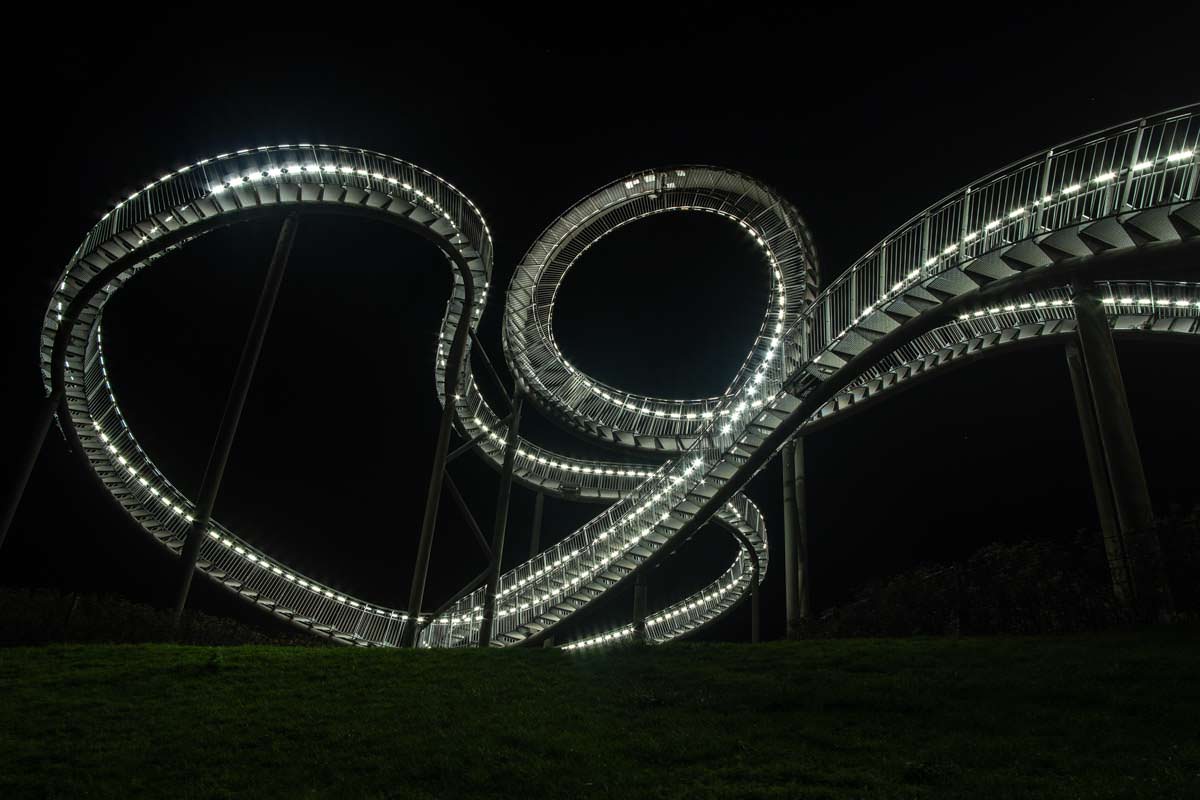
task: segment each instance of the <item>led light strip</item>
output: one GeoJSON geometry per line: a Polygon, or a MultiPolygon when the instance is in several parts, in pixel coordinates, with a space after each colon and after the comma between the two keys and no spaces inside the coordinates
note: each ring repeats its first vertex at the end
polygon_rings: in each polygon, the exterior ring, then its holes
{"type": "MultiPolygon", "coordinates": [[[[475,288],[475,325],[490,286],[491,235],[474,205],[433,173],[379,154],[317,145],[246,150],[201,162],[146,186],[105,215],[75,253],[47,308],[42,361],[47,381],[56,368],[65,375],[73,425],[97,474],[146,529],[169,546],[176,546],[192,507],[144,457],[118,410],[100,348],[99,325],[104,303],[129,277],[158,256],[205,232],[195,224],[227,214],[234,222],[244,207],[275,203],[350,203],[385,216],[402,199],[417,221],[416,209],[429,216],[423,223],[470,262],[475,288]],[[67,305],[93,276],[119,257],[129,264],[73,323],[64,363],[50,364],[50,347],[67,305]]],[[[753,221],[755,241],[767,247],[774,287],[792,281],[786,292],[773,291],[767,315],[787,304],[788,324],[768,316],[758,341],[727,395],[684,406],[682,401],[661,401],[661,407],[602,385],[599,394],[580,384],[582,414],[619,414],[644,421],[650,436],[688,434],[692,442],[679,448],[683,455],[656,468],[595,463],[558,457],[526,443],[522,479],[534,483],[559,474],[619,496],[615,504],[575,533],[504,576],[497,642],[503,645],[557,623],[604,592],[648,557],[673,541],[673,531],[705,497],[725,483],[729,465],[757,447],[782,411],[821,380],[804,371],[813,358],[801,334],[812,330],[816,311],[834,307],[829,291],[810,306],[811,287],[795,272],[807,249],[805,234],[787,223],[790,205],[764,205],[782,224],[753,221]]],[[[215,523],[201,551],[211,573],[245,596],[313,629],[359,644],[396,642],[405,613],[372,605],[311,581],[249,547],[215,523]]],[[[705,589],[650,617],[648,628],[655,642],[682,635],[718,617],[749,590],[750,557],[743,551],[722,577],[705,589]]],[[[709,168],[689,168],[674,175],[665,170],[615,188],[586,210],[599,215],[630,202],[626,223],[666,209],[659,196],[688,188],[696,173],[737,175],[709,168]]],[[[466,371],[456,397],[464,428],[489,427],[479,450],[495,460],[504,430],[466,371]]],[[[470,644],[479,614],[478,592],[428,624],[421,636],[424,645],[470,644]]],[[[767,555],[760,514],[744,497],[735,496],[718,515],[748,538],[765,573],[767,555]]],[[[522,299],[511,286],[506,301],[506,356],[522,299]]],[[[461,305],[451,297],[443,323],[442,342],[448,342],[461,316],[461,305]]],[[[562,363],[567,378],[578,379],[551,339],[539,357],[562,363]]],[[[1189,166],[1195,148],[1170,153],[1167,164],[1189,166]]],[[[439,395],[444,388],[445,352],[434,361],[439,395]]],[[[561,239],[572,222],[558,221],[542,236],[561,239]]],[[[1063,197],[1083,196],[1083,185],[1061,187],[1063,197]]],[[[1189,116],[1150,123],[1150,131],[1182,119],[1185,132],[1189,116]]],[[[906,283],[924,275],[919,267],[909,269],[906,283]]],[[[673,205],[705,208],[705,200],[673,205]]],[[[1152,193],[1138,202],[1162,202],[1152,193]]],[[[1194,198],[1177,193],[1174,201],[1194,198]]]]}

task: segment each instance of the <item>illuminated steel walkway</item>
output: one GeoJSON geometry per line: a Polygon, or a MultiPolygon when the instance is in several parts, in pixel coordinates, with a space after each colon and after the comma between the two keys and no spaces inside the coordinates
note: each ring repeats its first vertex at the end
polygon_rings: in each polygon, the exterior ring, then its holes
{"type": "MultiPolygon", "coordinates": [[[[1006,348],[1074,332],[1071,277],[1094,278],[1115,334],[1182,337],[1200,334],[1200,284],[1157,281],[1149,266],[1165,256],[1200,258],[1200,203],[1197,199],[1199,118],[1194,106],[1109,129],[1035,155],[971,184],[912,218],[818,294],[815,256],[807,230],[792,205],[750,177],[715,167],[685,166],[634,173],[584,198],[545,230],[517,266],[504,301],[503,346],[517,389],[578,434],[616,447],[668,459],[659,465],[581,460],[518,439],[514,479],[553,497],[609,504],[587,524],[500,577],[493,646],[539,641],[557,625],[679,546],[710,520],[730,529],[742,545],[735,561],[707,587],[647,616],[646,640],[659,643],[690,633],[729,612],[765,574],[768,556],[762,515],[740,490],[791,437],[875,403],[928,375],[1006,348]],[[588,376],[562,357],[551,330],[555,296],[566,271],[601,237],[626,224],[667,211],[705,212],[740,228],[760,247],[770,278],[770,300],[757,338],[727,390],[716,398],[668,399],[631,394],[588,376]]],[[[417,166],[371,151],[300,143],[226,153],[162,176],[106,214],[81,244],[59,281],[43,325],[41,353],[45,388],[64,393],[60,425],[111,494],[150,535],[178,553],[196,509],[139,448],[121,413],[103,361],[101,318],[107,300],[135,273],[206,232],[252,219],[295,213],[340,213],[383,220],[427,238],[445,253],[455,276],[434,365],[438,399],[455,403],[457,429],[483,457],[499,466],[508,432],[503,415],[489,406],[470,371],[470,359],[449,364],[452,347],[476,327],[491,289],[492,239],[480,211],[453,186],[417,166]]],[[[473,590],[432,619],[369,602],[312,580],[213,521],[201,545],[198,569],[217,583],[298,626],[350,644],[397,645],[414,623],[421,646],[460,646],[478,643],[484,589],[473,590]]],[[[633,636],[630,625],[570,643],[569,648],[601,645],[633,636]]]]}

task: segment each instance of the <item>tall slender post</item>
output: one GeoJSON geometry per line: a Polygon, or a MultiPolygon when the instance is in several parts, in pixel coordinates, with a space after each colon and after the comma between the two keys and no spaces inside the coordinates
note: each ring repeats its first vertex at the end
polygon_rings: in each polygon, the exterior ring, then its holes
{"type": "Polygon", "coordinates": [[[805,482],[806,478],[804,443],[803,437],[798,436],[793,438],[794,448],[793,460],[794,492],[797,525],[795,546],[797,566],[796,577],[798,588],[798,616],[801,621],[807,620],[811,614],[811,606],[810,569],[808,547],[808,526],[805,482]]]}
{"type": "Polygon", "coordinates": [[[473,287],[470,270],[461,270],[463,300],[458,322],[446,362],[443,411],[436,438],[429,485],[410,591],[408,607],[411,620],[402,630],[399,643],[402,648],[416,646],[421,625],[421,612],[438,513],[443,482],[445,478],[452,424],[457,415],[454,397],[456,393],[469,339],[472,334],[470,327],[473,287]]]}
{"type": "Polygon", "coordinates": [[[781,457],[783,486],[784,552],[786,616],[786,636],[789,640],[798,638],[800,625],[799,612],[800,604],[798,566],[797,531],[799,525],[795,494],[794,455],[795,447],[794,440],[789,440],[784,446],[781,457]]]}
{"type": "Polygon", "coordinates": [[[1133,612],[1132,581],[1124,539],[1117,522],[1112,494],[1090,388],[1077,341],[1069,340],[1065,351],[1092,484],[1101,526],[1101,531],[1112,580],[1115,598],[1120,606],[1127,612],[1133,612]]]}
{"type": "Polygon", "coordinates": [[[760,642],[760,589],[757,571],[751,589],[751,612],[752,616],[751,625],[751,642],[756,644],[760,642]]]}
{"type": "Polygon", "coordinates": [[[496,597],[501,569],[505,539],[513,469],[517,447],[519,425],[524,397],[519,387],[513,399],[512,419],[505,442],[505,448],[492,542],[492,549],[489,575],[485,590],[479,639],[480,648],[490,646],[493,620],[495,616],[496,597]]]}
{"type": "Polygon", "coordinates": [[[1146,480],[1121,372],[1106,315],[1092,283],[1076,278],[1072,284],[1078,339],[1087,376],[1117,519],[1129,558],[1132,574],[1133,597],[1143,621],[1169,617],[1172,605],[1163,570],[1158,542],[1152,526],[1154,519],[1146,480]]]}
{"type": "Polygon", "coordinates": [[[212,512],[255,370],[295,237],[298,214],[293,212],[284,219],[255,313],[245,342],[218,430],[203,476],[192,525],[186,533],[181,555],[181,577],[175,608],[174,625],[178,625],[186,605],[201,544],[210,522],[212,512]]]}
{"type": "Polygon", "coordinates": [[[446,467],[446,460],[455,412],[452,397],[447,396],[440,421],[434,451],[434,458],[415,564],[408,606],[410,618],[401,635],[400,646],[405,647],[415,646],[419,627],[418,620],[420,616],[432,547],[446,467]]]}
{"type": "Polygon", "coordinates": [[[759,586],[761,578],[761,567],[757,553],[746,536],[734,527],[728,529],[745,550],[751,562],[751,584],[750,588],[751,604],[751,641],[756,644],[760,638],[760,619],[759,586]]]}
{"type": "Polygon", "coordinates": [[[646,637],[647,584],[645,570],[641,569],[635,574],[634,595],[633,624],[633,640],[638,643],[645,643],[646,637]]]}
{"type": "Polygon", "coordinates": [[[6,501],[0,526],[0,548],[2,548],[9,528],[14,518],[29,479],[35,466],[56,412],[62,400],[63,390],[54,390],[44,400],[33,429],[25,455],[13,484],[10,494],[6,501]]]}
{"type": "Polygon", "coordinates": [[[540,552],[540,535],[542,526],[544,499],[544,492],[538,491],[535,496],[534,510],[532,528],[532,534],[530,542],[529,555],[531,559],[540,552]]]}

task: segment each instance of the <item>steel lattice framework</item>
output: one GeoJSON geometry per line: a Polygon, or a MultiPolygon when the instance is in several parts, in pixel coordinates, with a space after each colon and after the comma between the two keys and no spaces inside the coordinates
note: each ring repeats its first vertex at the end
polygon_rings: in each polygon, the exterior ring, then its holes
{"type": "MultiPolygon", "coordinates": [[[[1194,105],[1102,131],[1031,156],[971,184],[910,219],[819,294],[811,237],[792,205],[759,182],[730,170],[694,165],[639,172],[605,186],[574,205],[539,236],[515,270],[504,303],[503,346],[514,380],[541,408],[579,434],[623,449],[669,457],[661,466],[584,460],[518,440],[514,477],[523,484],[557,497],[610,504],[583,527],[501,576],[492,642],[496,647],[534,641],[716,520],[742,544],[737,559],[707,587],[647,617],[647,639],[659,643],[688,634],[730,611],[766,573],[768,555],[762,514],[740,490],[790,437],[866,407],[921,378],[1008,346],[1049,339],[1074,330],[1074,310],[1065,283],[1072,274],[1114,279],[1097,283],[1114,332],[1124,335],[1200,335],[1200,284],[1156,281],[1136,272],[1140,261],[1169,249],[1194,253],[1200,240],[1200,204],[1197,193],[1200,111],[1194,105]],[[760,247],[771,281],[769,305],[757,339],[724,394],[706,399],[668,399],[632,394],[589,377],[562,357],[552,331],[555,295],[567,271],[594,242],[623,225],[668,211],[705,212],[740,227],[760,247]]],[[[361,149],[299,143],[225,153],[164,175],[114,208],[88,233],[59,280],[43,324],[41,356],[45,386],[66,392],[60,426],[110,493],[151,536],[178,553],[195,508],[141,449],[121,414],[105,367],[101,324],[105,303],[131,277],[165,254],[216,228],[292,211],[348,214],[383,220],[427,238],[445,253],[455,275],[434,364],[439,400],[455,404],[457,427],[491,463],[501,463],[508,429],[477,387],[469,362],[447,363],[452,343],[478,326],[491,286],[493,240],[479,209],[450,183],[410,163],[361,149]]],[[[459,646],[477,643],[484,589],[468,593],[436,617],[380,606],[310,579],[213,521],[201,548],[199,568],[207,577],[298,626],[350,644],[395,646],[415,623],[421,646],[459,646]]],[[[573,650],[630,638],[628,625],[568,644],[573,650]]]]}

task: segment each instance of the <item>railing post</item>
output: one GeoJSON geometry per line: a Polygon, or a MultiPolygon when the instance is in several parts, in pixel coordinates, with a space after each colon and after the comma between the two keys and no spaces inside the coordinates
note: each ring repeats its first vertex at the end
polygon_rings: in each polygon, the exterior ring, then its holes
{"type": "Polygon", "coordinates": [[[504,455],[492,542],[491,560],[489,566],[490,572],[485,588],[479,637],[479,646],[486,648],[491,644],[493,620],[495,616],[496,596],[501,571],[514,463],[517,447],[519,427],[524,396],[518,387],[513,400],[512,420],[506,438],[504,455]]]}
{"type": "Polygon", "coordinates": [[[181,575],[174,613],[174,625],[178,627],[186,605],[200,548],[210,523],[213,509],[271,317],[294,241],[299,213],[293,211],[284,219],[245,344],[242,351],[218,430],[203,476],[196,504],[194,520],[185,535],[181,555],[181,575]]]}
{"type": "MultiPolygon", "coordinates": [[[[929,228],[930,222],[928,213],[924,213],[922,223],[921,246],[921,254],[918,269],[921,270],[921,274],[924,275],[928,268],[926,265],[930,258],[930,253],[929,249],[930,243],[930,233],[929,228]]],[[[906,280],[906,276],[901,279],[906,280]]]]}
{"type": "Polygon", "coordinates": [[[1117,519],[1130,559],[1134,599],[1143,622],[1170,617],[1172,605],[1161,562],[1161,555],[1153,525],[1154,519],[1148,489],[1121,373],[1106,314],[1092,284],[1077,278],[1072,283],[1078,338],[1093,403],[1100,441],[1103,448],[1117,519]]]}
{"type": "Polygon", "coordinates": [[[1200,183],[1200,162],[1194,157],[1191,164],[1191,175],[1184,199],[1191,200],[1196,199],[1198,186],[1200,183]]]}
{"type": "Polygon", "coordinates": [[[1134,176],[1134,166],[1138,163],[1146,122],[1143,118],[1139,123],[1133,146],[1126,167],[1127,172],[1116,210],[1119,214],[1128,205],[1134,176]]]}
{"type": "Polygon", "coordinates": [[[970,206],[971,196],[971,190],[969,186],[964,192],[961,209],[960,237],[959,238],[959,254],[960,262],[965,262],[967,255],[967,246],[966,237],[969,231],[970,206]]]}
{"type": "Polygon", "coordinates": [[[1030,235],[1037,235],[1041,230],[1044,217],[1046,203],[1045,199],[1049,193],[1050,168],[1054,150],[1048,150],[1044,159],[1042,167],[1042,174],[1039,194],[1035,201],[1036,205],[1036,212],[1034,216],[1034,224],[1030,235]]]}
{"type": "Polygon", "coordinates": [[[63,398],[63,390],[53,390],[43,401],[29,441],[29,445],[15,478],[4,508],[3,517],[0,521],[0,548],[2,548],[29,479],[35,466],[57,410],[63,398]]]}
{"type": "Polygon", "coordinates": [[[887,270],[887,258],[888,244],[886,241],[880,246],[879,263],[880,279],[878,295],[875,300],[884,295],[889,291],[891,283],[888,279],[887,270]]]}

